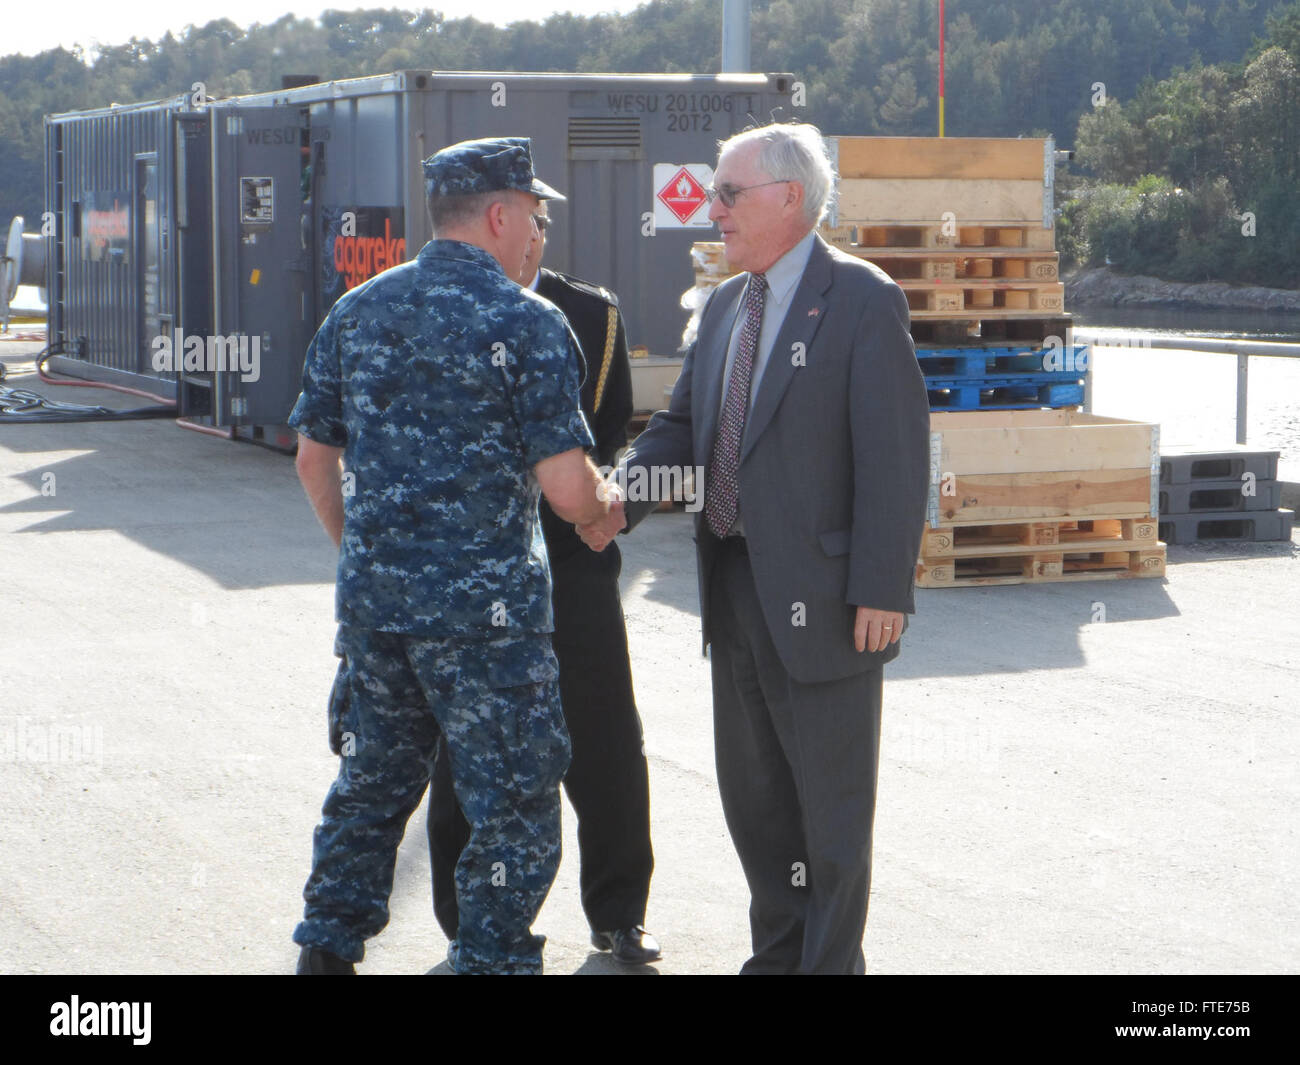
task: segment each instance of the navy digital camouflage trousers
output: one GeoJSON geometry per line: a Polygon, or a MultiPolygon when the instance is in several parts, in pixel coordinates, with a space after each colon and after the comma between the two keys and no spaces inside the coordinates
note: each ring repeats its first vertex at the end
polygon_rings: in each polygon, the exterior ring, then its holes
{"type": "Polygon", "coordinates": [[[319,947],[356,962],[364,956],[364,941],[386,927],[398,844],[427,784],[440,735],[447,741],[456,795],[473,833],[454,872],[461,920],[452,955],[456,972],[541,972],[543,938],[529,931],[559,869],[561,832],[559,786],[570,761],[570,746],[558,695],[557,668],[549,634],[518,635],[489,639],[436,639],[340,627],[335,650],[342,657],[331,701],[331,745],[341,756],[339,773],[326,798],[313,839],[313,868],[304,890],[305,916],[292,935],[298,945],[319,947]]]}

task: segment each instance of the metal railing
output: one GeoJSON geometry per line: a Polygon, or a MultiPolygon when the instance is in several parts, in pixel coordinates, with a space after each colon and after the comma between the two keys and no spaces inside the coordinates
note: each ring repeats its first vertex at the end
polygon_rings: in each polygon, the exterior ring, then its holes
{"type": "MultiPolygon", "coordinates": [[[[1087,329],[1073,329],[1072,334],[1073,342],[1088,344],[1095,347],[1137,347],[1145,349],[1182,350],[1237,355],[1236,419],[1236,442],[1241,445],[1247,444],[1248,360],[1253,356],[1291,358],[1300,358],[1300,343],[1276,343],[1238,339],[1223,339],[1127,333],[1119,329],[1107,329],[1104,333],[1087,329]]],[[[1083,409],[1089,413],[1092,408],[1092,378],[1090,373],[1086,378],[1083,409]]]]}

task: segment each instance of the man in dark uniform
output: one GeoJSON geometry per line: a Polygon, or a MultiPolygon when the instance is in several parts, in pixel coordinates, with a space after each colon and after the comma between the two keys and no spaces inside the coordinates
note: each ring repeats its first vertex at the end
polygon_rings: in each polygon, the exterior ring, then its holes
{"type": "MultiPolygon", "coordinates": [[[[650,834],[648,780],[641,725],[635,704],[619,587],[621,558],[615,544],[598,554],[585,548],[572,524],[559,517],[543,499],[539,510],[552,572],[555,628],[552,644],[560,667],[559,686],[574,755],[563,784],[577,815],[582,903],[597,947],[628,963],[645,963],[660,957],[659,945],[643,926],[653,862],[650,834]]],[[[558,306],[575,332],[586,366],[580,402],[595,439],[594,460],[601,466],[613,466],[617,452],[626,444],[626,428],[633,408],[626,336],[616,297],[605,288],[540,267],[549,219],[544,201],[535,214],[538,230],[517,280],[558,306]]],[[[445,753],[440,752],[432,777],[428,821],[435,913],[449,940],[458,934],[458,912],[452,874],[469,829],[455,800],[445,753]]]]}
{"type": "Polygon", "coordinates": [[[531,217],[545,199],[560,195],[535,178],[527,138],[499,138],[453,145],[424,162],[433,238],[414,259],[384,272],[340,297],[311,343],[304,365],[303,390],[288,422],[299,432],[298,472],[320,520],[340,550],[336,596],[339,667],[330,708],[331,745],[341,760],[315,832],[304,919],[294,931],[302,974],[352,973],[367,940],[386,926],[398,843],[427,786],[438,746],[448,751],[451,778],[473,830],[453,874],[462,921],[448,956],[457,973],[540,973],[544,939],[529,930],[559,868],[561,780],[571,756],[556,679],[549,572],[536,508],[539,490],[568,520],[595,519],[612,509],[598,495],[600,476],[584,452],[593,442],[578,402],[580,375],[572,333],[558,310],[514,282],[537,228],[531,217]]]}

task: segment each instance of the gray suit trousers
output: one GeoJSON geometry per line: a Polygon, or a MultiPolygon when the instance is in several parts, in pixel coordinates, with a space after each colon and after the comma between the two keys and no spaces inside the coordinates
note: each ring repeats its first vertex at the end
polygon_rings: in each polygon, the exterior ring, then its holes
{"type": "Polygon", "coordinates": [[[835,681],[807,684],[792,679],[780,661],[763,616],[743,541],[725,540],[712,573],[713,635],[711,650],[717,772],[724,813],[751,891],[750,917],[753,953],[741,973],[864,973],[862,944],[867,914],[881,716],[882,669],[876,668],[835,681]]]}

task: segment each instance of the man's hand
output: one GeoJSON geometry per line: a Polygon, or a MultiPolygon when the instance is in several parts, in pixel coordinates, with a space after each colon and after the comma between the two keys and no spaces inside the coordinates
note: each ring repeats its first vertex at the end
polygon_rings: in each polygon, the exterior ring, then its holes
{"type": "Polygon", "coordinates": [[[611,503],[607,517],[594,522],[576,527],[579,536],[590,549],[596,552],[602,552],[614,538],[627,524],[623,504],[616,501],[611,503]]]}
{"type": "Polygon", "coordinates": [[[874,652],[882,651],[890,644],[898,641],[903,629],[903,614],[859,606],[857,610],[854,628],[854,642],[856,650],[860,652],[867,650],[874,652]]]}
{"type": "Polygon", "coordinates": [[[555,514],[562,519],[575,524],[597,523],[607,518],[608,504],[603,492],[604,484],[599,472],[581,448],[574,448],[539,461],[533,468],[542,493],[555,514]]]}

